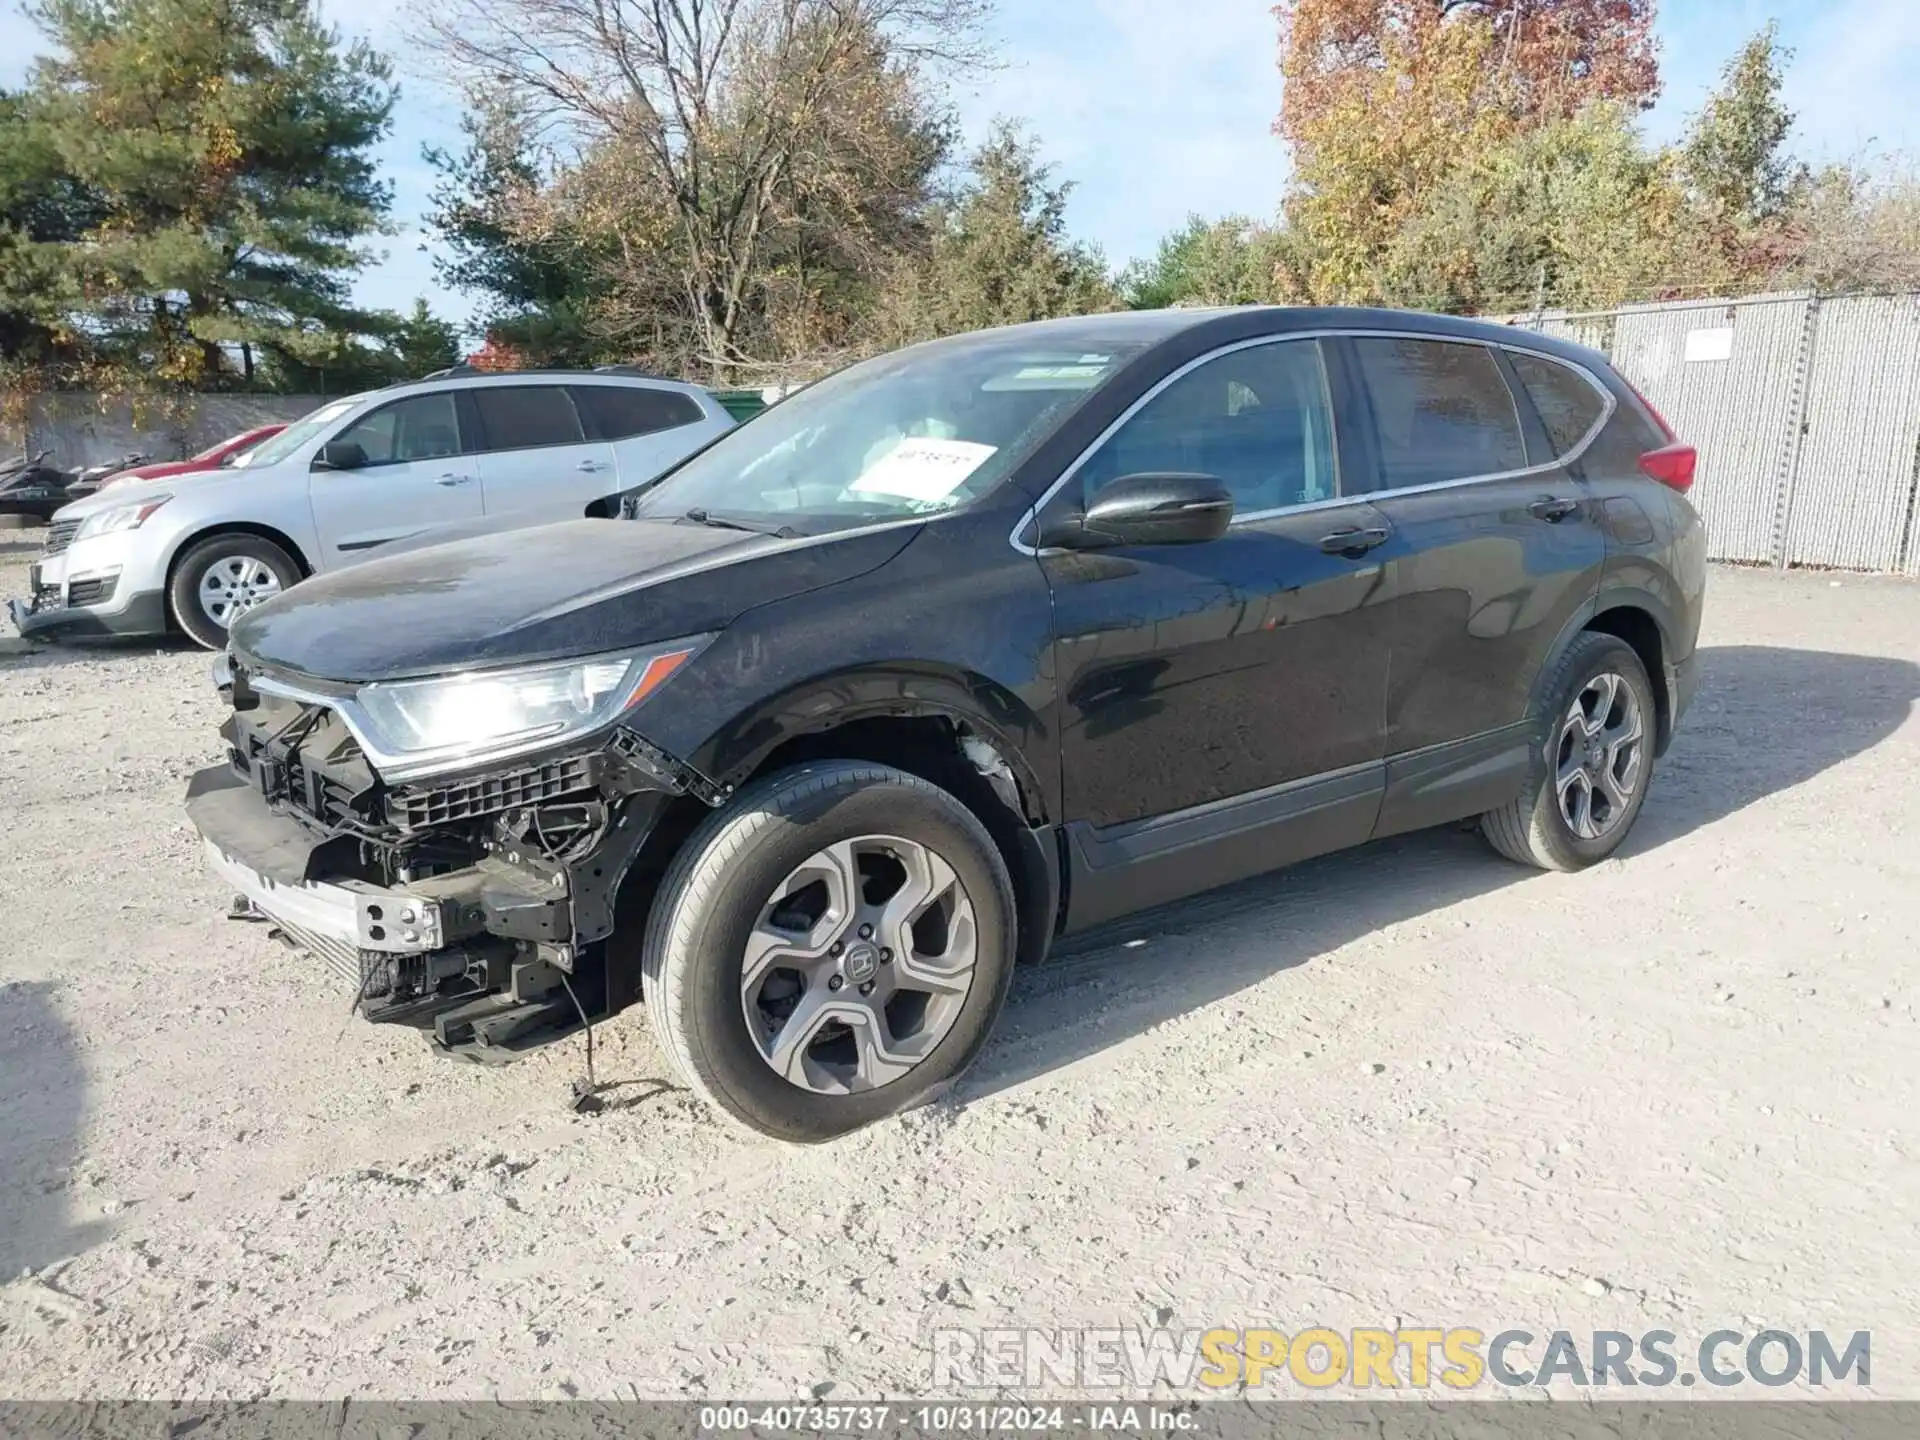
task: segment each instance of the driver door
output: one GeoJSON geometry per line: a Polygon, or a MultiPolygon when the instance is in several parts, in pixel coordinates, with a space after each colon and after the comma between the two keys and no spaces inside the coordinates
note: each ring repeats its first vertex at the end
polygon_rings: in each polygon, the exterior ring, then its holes
{"type": "Polygon", "coordinates": [[[1388,535],[1388,521],[1364,499],[1344,495],[1328,368],[1319,340],[1275,340],[1226,351],[1179,372],[1121,421],[1048,504],[1081,508],[1120,475],[1157,472],[1207,473],[1223,482],[1235,498],[1235,517],[1225,537],[1206,543],[1039,553],[1054,596],[1064,803],[1076,868],[1070,922],[1077,926],[1368,838],[1383,794],[1391,573],[1377,557],[1388,535]]]}
{"type": "Polygon", "coordinates": [[[328,569],[370,557],[381,545],[445,525],[481,518],[483,507],[475,460],[464,440],[454,391],[409,396],[366,413],[333,439],[335,443],[356,443],[365,454],[365,463],[353,469],[315,469],[310,476],[310,502],[322,549],[317,568],[328,569]]]}

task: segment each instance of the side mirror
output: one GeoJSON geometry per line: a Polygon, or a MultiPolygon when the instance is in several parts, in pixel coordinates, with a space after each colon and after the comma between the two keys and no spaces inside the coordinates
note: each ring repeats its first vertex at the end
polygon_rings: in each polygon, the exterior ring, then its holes
{"type": "Polygon", "coordinates": [[[316,456],[313,468],[329,470],[354,470],[368,465],[368,458],[362,446],[356,442],[335,440],[325,444],[316,456]]]}
{"type": "Polygon", "coordinates": [[[1084,514],[1066,517],[1042,530],[1039,546],[1086,550],[1110,547],[1200,543],[1217,539],[1227,531],[1234,509],[1232,496],[1221,481],[1209,475],[1184,473],[1140,473],[1117,478],[1102,489],[1084,514]]]}

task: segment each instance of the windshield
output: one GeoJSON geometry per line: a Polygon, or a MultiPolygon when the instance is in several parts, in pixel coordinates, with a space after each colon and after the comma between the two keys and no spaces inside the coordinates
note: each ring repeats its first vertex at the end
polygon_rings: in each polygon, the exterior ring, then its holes
{"type": "Polygon", "coordinates": [[[1000,483],[1029,444],[1054,428],[1141,347],[1110,345],[1096,353],[1066,352],[1018,330],[978,333],[893,352],[851,367],[783,400],[707,448],[640,496],[631,513],[647,518],[737,519],[768,528],[817,533],[883,520],[949,511],[983,495],[1000,483]]]}
{"type": "Polygon", "coordinates": [[[203,463],[217,460],[224,446],[230,443],[232,437],[229,437],[190,457],[189,463],[203,463]]]}
{"type": "Polygon", "coordinates": [[[250,452],[249,468],[277,463],[291,455],[341,417],[357,406],[365,397],[353,396],[327,404],[289,425],[281,432],[250,452]]]}

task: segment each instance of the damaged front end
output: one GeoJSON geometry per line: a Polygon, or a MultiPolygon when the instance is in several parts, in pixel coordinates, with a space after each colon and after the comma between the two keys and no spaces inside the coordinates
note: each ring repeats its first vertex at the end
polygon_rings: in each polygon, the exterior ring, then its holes
{"type": "Polygon", "coordinates": [[[620,886],[676,796],[718,805],[726,793],[690,767],[658,750],[625,724],[628,699],[611,719],[542,747],[522,745],[472,763],[428,769],[391,750],[358,690],[325,688],[222,662],[215,675],[234,708],[223,728],[229,763],[199,772],[190,780],[186,810],[204,841],[208,862],[234,892],[234,918],[260,921],[327,970],[366,1019],[422,1027],[443,1050],[468,1058],[499,1061],[573,1031],[635,999],[636,976],[609,974],[607,952],[620,886]]]}

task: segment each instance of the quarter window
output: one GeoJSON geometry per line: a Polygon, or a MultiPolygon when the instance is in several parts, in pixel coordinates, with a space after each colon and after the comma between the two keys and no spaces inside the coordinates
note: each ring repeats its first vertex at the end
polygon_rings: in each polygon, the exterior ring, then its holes
{"type": "Polygon", "coordinates": [[[496,451],[583,443],[584,437],[579,418],[564,388],[556,385],[532,386],[480,387],[472,391],[481,419],[488,450],[496,451]]]}
{"type": "Polygon", "coordinates": [[[360,445],[370,466],[442,458],[462,453],[454,396],[444,392],[406,398],[368,414],[337,437],[339,441],[360,445]]]}
{"type": "Polygon", "coordinates": [[[1483,346],[1471,343],[1361,337],[1352,343],[1371,402],[1378,446],[1382,488],[1393,489],[1520,470],[1527,466],[1522,430],[1513,397],[1493,355],[1483,346]]]}
{"type": "Polygon", "coordinates": [[[615,441],[699,422],[705,416],[697,402],[683,393],[637,386],[594,385],[571,388],[574,400],[600,440],[615,441]]]}
{"type": "Polygon", "coordinates": [[[1161,472],[1202,473],[1220,479],[1234,496],[1236,514],[1245,515],[1330,498],[1338,494],[1331,408],[1321,348],[1317,341],[1305,340],[1249,346],[1212,359],[1171,383],[1121,426],[1080,470],[1083,501],[1090,502],[1111,481],[1130,474],[1161,472]]]}
{"type": "Polygon", "coordinates": [[[1579,446],[1605,411],[1605,401],[1592,383],[1570,366],[1522,352],[1510,352],[1510,360],[1546,430],[1557,457],[1564,457],[1579,446]]]}

